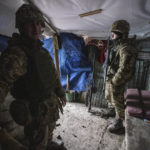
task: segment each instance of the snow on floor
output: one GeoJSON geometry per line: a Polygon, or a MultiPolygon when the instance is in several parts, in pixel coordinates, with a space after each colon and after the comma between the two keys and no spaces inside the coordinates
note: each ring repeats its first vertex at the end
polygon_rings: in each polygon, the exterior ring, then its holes
{"type": "Polygon", "coordinates": [[[108,132],[107,129],[108,125],[113,121],[113,118],[107,119],[100,118],[100,116],[93,115],[87,111],[87,107],[83,104],[75,103],[67,103],[67,104],[64,109],[64,114],[60,116],[60,118],[57,122],[57,127],[54,131],[54,141],[60,139],[64,142],[64,146],[69,150],[119,150],[121,146],[124,139],[124,135],[115,135],[108,132]]]}

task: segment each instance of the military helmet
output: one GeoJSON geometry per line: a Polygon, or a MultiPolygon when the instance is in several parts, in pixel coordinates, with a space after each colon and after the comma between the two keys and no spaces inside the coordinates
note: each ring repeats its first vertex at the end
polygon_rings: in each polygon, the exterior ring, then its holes
{"type": "Polygon", "coordinates": [[[128,34],[130,29],[130,27],[129,23],[125,20],[118,20],[114,22],[111,27],[111,32],[118,32],[122,34],[128,34]]]}
{"type": "Polygon", "coordinates": [[[43,16],[41,12],[34,6],[30,4],[24,4],[17,10],[16,15],[16,25],[15,23],[16,28],[18,28],[24,24],[24,23],[36,21],[40,21],[43,28],[44,27],[45,27],[43,16]]]}

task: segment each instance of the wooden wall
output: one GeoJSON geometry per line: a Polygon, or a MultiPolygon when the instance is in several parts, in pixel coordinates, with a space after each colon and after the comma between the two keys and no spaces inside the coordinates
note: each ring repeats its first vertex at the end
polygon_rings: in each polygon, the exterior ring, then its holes
{"type": "MultiPolygon", "coordinates": [[[[138,57],[136,63],[136,69],[135,74],[131,81],[128,83],[126,88],[135,88],[139,87],[146,90],[150,90],[150,38],[146,38],[148,39],[136,40],[136,48],[138,52],[138,57]]],[[[97,59],[96,60],[94,67],[95,72],[94,74],[94,78],[96,89],[97,87],[97,92],[92,95],[92,106],[100,107],[102,108],[107,107],[107,104],[105,100],[104,101],[104,96],[102,92],[103,82],[103,65],[99,63],[97,59]]],[[[91,61],[91,63],[93,58],[93,53],[95,53],[96,49],[95,47],[89,47],[89,58],[91,61]]],[[[84,92],[85,97],[84,97],[86,102],[87,100],[88,92],[85,94],[84,92]]]]}

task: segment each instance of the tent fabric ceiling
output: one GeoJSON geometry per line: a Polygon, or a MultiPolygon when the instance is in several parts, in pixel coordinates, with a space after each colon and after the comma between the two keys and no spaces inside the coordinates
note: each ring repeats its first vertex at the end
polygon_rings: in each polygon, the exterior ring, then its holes
{"type": "MultiPolygon", "coordinates": [[[[108,37],[110,29],[111,24],[116,20],[121,19],[125,19],[130,23],[131,27],[130,36],[135,34],[139,37],[150,37],[150,0],[92,0],[53,0],[31,0],[43,13],[51,23],[55,26],[58,31],[63,32],[69,32],[74,33],[80,35],[86,35],[90,37],[95,37],[104,38],[108,37]],[[102,9],[101,13],[89,16],[83,17],[82,18],[78,15],[80,14],[92,11],[98,9],[102,9]]],[[[0,1],[0,34],[3,34],[9,36],[12,34],[15,29],[15,12],[22,3],[23,5],[23,1],[19,0],[7,0],[3,1],[0,1]]]]}

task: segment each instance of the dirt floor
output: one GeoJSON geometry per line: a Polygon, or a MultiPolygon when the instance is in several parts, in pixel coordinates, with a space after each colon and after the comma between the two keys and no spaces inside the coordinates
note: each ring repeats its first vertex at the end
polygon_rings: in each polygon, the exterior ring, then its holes
{"type": "MultiPolygon", "coordinates": [[[[88,112],[86,107],[85,104],[74,103],[70,103],[68,102],[66,106],[64,108],[64,114],[60,115],[60,119],[57,122],[57,126],[54,132],[53,140],[59,142],[63,142],[67,150],[120,150],[122,146],[122,143],[124,139],[124,135],[115,135],[108,132],[107,129],[108,125],[114,120],[113,118],[105,119],[104,119],[97,115],[94,115],[88,112]]],[[[96,112],[101,111],[100,109],[96,108],[92,108],[92,111],[96,112]]]]}

